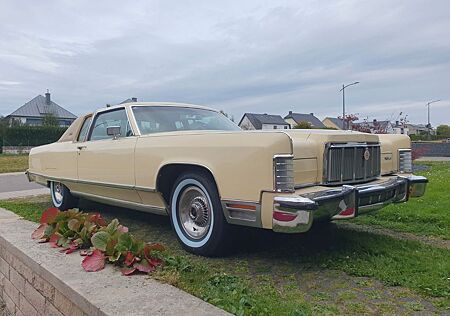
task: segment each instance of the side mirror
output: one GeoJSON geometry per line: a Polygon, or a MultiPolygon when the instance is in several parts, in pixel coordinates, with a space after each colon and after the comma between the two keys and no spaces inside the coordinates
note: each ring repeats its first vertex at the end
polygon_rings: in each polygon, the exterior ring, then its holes
{"type": "Polygon", "coordinates": [[[120,126],[111,126],[107,127],[107,135],[113,137],[113,139],[117,139],[120,135],[120,126]]]}

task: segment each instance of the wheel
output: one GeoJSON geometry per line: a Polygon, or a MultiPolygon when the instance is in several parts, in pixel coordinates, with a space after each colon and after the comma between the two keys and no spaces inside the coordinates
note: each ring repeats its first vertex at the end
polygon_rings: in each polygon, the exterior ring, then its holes
{"type": "Polygon", "coordinates": [[[185,250],[198,255],[209,256],[217,256],[225,253],[229,248],[231,239],[230,226],[225,219],[216,185],[210,176],[206,173],[197,173],[189,172],[183,174],[176,180],[171,194],[170,205],[170,215],[172,226],[176,234],[178,240],[185,250]]]}
{"type": "Polygon", "coordinates": [[[50,182],[50,188],[53,206],[57,208],[62,211],[76,207],[78,203],[78,199],[77,198],[73,197],[68,188],[63,184],[59,182],[50,182]]]}

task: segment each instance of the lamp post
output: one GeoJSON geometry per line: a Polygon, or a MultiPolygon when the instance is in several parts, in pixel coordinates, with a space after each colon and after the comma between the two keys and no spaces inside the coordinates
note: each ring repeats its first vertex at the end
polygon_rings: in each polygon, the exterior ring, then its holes
{"type": "Polygon", "coordinates": [[[349,127],[346,127],[345,109],[345,88],[354,85],[361,83],[357,81],[346,85],[344,84],[343,84],[341,89],[339,90],[342,91],[342,101],[343,125],[344,130],[348,128],[349,127]]]}
{"type": "Polygon", "coordinates": [[[428,118],[428,122],[427,126],[429,130],[429,134],[431,130],[430,117],[430,104],[441,101],[440,99],[438,100],[434,100],[427,103],[427,110],[428,118]]]}

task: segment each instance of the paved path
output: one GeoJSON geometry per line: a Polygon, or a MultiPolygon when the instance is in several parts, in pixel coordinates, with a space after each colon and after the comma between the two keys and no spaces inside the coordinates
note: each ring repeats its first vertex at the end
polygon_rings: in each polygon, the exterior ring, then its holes
{"type": "Polygon", "coordinates": [[[421,157],[417,159],[414,161],[433,162],[446,162],[450,161],[450,157],[421,157]]]}
{"type": "Polygon", "coordinates": [[[26,176],[22,171],[18,173],[10,173],[0,174],[0,199],[5,199],[22,197],[38,195],[50,193],[48,189],[38,184],[31,182],[29,182],[26,176]]]}

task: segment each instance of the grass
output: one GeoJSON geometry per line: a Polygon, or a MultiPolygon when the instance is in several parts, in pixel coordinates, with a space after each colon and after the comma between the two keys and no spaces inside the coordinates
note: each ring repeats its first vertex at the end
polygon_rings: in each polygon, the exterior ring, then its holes
{"type": "MultiPolygon", "coordinates": [[[[399,306],[404,305],[401,300],[405,299],[416,302],[407,308],[415,310],[422,308],[424,299],[433,303],[439,312],[450,308],[450,250],[431,247],[414,241],[403,240],[340,228],[334,225],[323,226],[301,235],[284,235],[256,229],[241,229],[232,256],[221,258],[204,258],[187,254],[178,245],[167,218],[89,203],[82,208],[100,210],[107,219],[118,217],[137,237],[150,241],[162,242],[169,247],[169,262],[165,269],[152,276],[174,285],[236,315],[296,315],[381,313],[389,310],[394,315],[402,312],[399,306]]],[[[23,200],[0,201],[0,206],[11,210],[30,220],[37,220],[42,210],[50,206],[50,200],[46,197],[23,200]]]]}
{"type": "Polygon", "coordinates": [[[423,197],[409,200],[408,203],[398,204],[393,204],[377,212],[356,218],[352,221],[356,223],[382,226],[390,229],[422,235],[434,236],[449,240],[450,238],[450,162],[434,162],[432,163],[421,163],[431,168],[427,171],[418,172],[416,173],[427,177],[429,181],[426,193],[423,197]]]}
{"type": "Polygon", "coordinates": [[[0,154],[0,173],[17,172],[25,171],[28,167],[28,155],[26,154],[17,155],[7,154],[0,154]]]}

